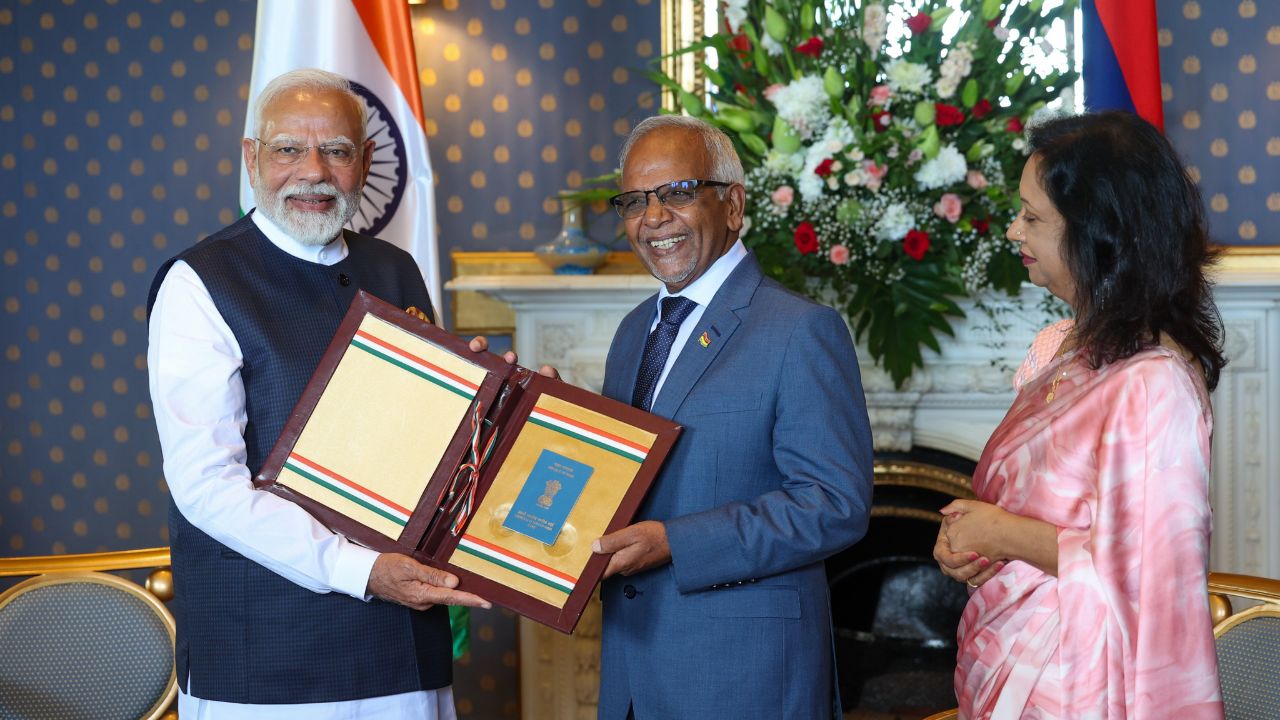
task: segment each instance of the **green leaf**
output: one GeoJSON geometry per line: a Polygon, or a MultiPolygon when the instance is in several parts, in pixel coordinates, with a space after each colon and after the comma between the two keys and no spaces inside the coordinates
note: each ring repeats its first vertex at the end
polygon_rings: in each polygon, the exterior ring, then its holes
{"type": "Polygon", "coordinates": [[[776,116],[774,122],[772,136],[774,148],[781,152],[789,154],[798,151],[801,145],[801,140],[781,116],[776,116]]]}
{"type": "Polygon", "coordinates": [[[737,133],[742,133],[754,130],[756,125],[754,114],[741,108],[723,102],[719,104],[715,119],[725,127],[737,133]]]}
{"type": "Polygon", "coordinates": [[[940,150],[940,137],[936,125],[930,125],[924,132],[919,135],[916,142],[916,146],[921,150],[926,157],[931,159],[937,156],[940,150]]]}
{"type": "Polygon", "coordinates": [[[845,81],[843,76],[834,65],[828,66],[823,76],[823,82],[824,88],[831,100],[840,101],[843,97],[845,86],[845,81]]]}
{"type": "Polygon", "coordinates": [[[913,110],[913,116],[917,124],[923,127],[932,126],[935,120],[936,114],[934,103],[923,101],[915,103],[913,110]]]}
{"type": "Polygon", "coordinates": [[[739,135],[739,137],[745,147],[757,156],[763,157],[769,151],[766,142],[759,136],[753,133],[745,132],[739,135]]]}
{"type": "Polygon", "coordinates": [[[970,109],[974,107],[979,98],[979,87],[976,79],[970,78],[966,82],[962,90],[962,101],[965,107],[970,109]]]}
{"type": "Polygon", "coordinates": [[[718,87],[725,87],[727,84],[722,74],[704,62],[699,64],[699,66],[706,77],[718,87]]]}
{"type": "Polygon", "coordinates": [[[935,32],[940,31],[947,19],[953,12],[954,8],[944,6],[933,11],[931,16],[932,20],[929,29],[935,32]]]}
{"type": "Polygon", "coordinates": [[[1005,90],[1006,94],[1011,96],[1015,94],[1022,85],[1025,78],[1025,73],[1021,70],[1016,70],[1005,82],[1005,90]]]}
{"type": "Polygon", "coordinates": [[[982,6],[982,16],[985,21],[990,21],[994,19],[999,15],[1002,8],[1002,0],[984,0],[982,6]]]}
{"type": "Polygon", "coordinates": [[[805,36],[811,35],[813,29],[814,17],[814,10],[811,3],[805,2],[801,7],[801,15],[800,17],[802,31],[805,36]]]}
{"type": "Polygon", "coordinates": [[[765,29],[769,36],[775,41],[781,44],[786,44],[789,30],[788,24],[784,17],[771,5],[766,7],[765,18],[765,29]]]}
{"type": "Polygon", "coordinates": [[[681,90],[678,95],[680,105],[691,115],[695,117],[702,117],[706,115],[707,111],[701,100],[694,94],[684,90],[681,90]]]}

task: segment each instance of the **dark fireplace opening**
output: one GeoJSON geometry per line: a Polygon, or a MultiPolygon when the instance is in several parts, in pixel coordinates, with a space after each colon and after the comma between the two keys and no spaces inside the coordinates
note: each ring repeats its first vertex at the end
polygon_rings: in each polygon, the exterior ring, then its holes
{"type": "Polygon", "coordinates": [[[972,498],[969,482],[975,463],[943,451],[917,449],[908,454],[877,453],[872,517],[867,535],[855,546],[829,559],[826,564],[832,601],[836,653],[842,704],[849,718],[917,718],[956,706],[952,685],[956,649],[955,630],[968,597],[965,586],[942,575],[931,556],[941,517],[937,511],[956,497],[972,498]]]}

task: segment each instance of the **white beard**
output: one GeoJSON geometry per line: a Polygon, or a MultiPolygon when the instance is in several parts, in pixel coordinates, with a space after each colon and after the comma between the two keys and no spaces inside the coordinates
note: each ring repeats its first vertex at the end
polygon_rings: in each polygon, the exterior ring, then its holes
{"type": "Polygon", "coordinates": [[[342,193],[331,183],[297,183],[272,192],[262,187],[259,178],[255,178],[252,185],[258,210],[296,241],[305,246],[325,246],[339,236],[343,227],[352,218],[359,206],[362,192],[358,189],[348,194],[342,193]],[[290,195],[319,194],[335,196],[336,206],[328,212],[323,213],[300,211],[291,207],[287,200],[290,195]]]}

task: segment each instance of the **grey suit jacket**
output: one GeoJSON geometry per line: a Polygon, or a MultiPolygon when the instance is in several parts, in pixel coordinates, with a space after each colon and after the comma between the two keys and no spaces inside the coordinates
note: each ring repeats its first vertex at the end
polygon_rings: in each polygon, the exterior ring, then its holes
{"type": "MultiPolygon", "coordinates": [[[[847,326],[835,311],[789,292],[763,275],[753,255],[748,255],[726,280],[698,322],[662,387],[652,411],[685,427],[637,517],[665,523],[673,562],[629,577],[616,576],[603,585],[604,619],[599,718],[624,720],[631,705],[638,720],[685,718],[827,718],[838,716],[829,601],[823,560],[860,539],[867,529],[872,487],[872,443],[858,367],[847,326]]],[[[652,297],[624,318],[611,345],[606,368],[604,395],[629,403],[655,305],[652,297]]]]}

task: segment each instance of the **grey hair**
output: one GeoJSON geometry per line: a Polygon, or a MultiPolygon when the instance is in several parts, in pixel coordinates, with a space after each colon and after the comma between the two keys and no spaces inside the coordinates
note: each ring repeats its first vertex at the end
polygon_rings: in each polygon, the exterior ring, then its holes
{"type": "Polygon", "coordinates": [[[350,98],[358,113],[360,137],[352,140],[358,145],[362,144],[366,138],[367,111],[363,100],[354,92],[349,81],[341,75],[316,68],[303,68],[284,73],[271,80],[260,92],[255,105],[254,124],[255,136],[260,135],[262,130],[264,109],[278,98],[292,91],[302,90],[321,91],[332,91],[344,94],[350,98]]]}
{"type": "Polygon", "coordinates": [[[724,182],[745,184],[745,175],[741,161],[730,139],[724,132],[704,121],[693,117],[680,115],[659,115],[647,118],[635,126],[622,145],[619,156],[619,168],[624,170],[630,150],[639,139],[653,131],[666,128],[678,128],[697,133],[702,140],[711,163],[710,177],[704,179],[724,182]]]}

